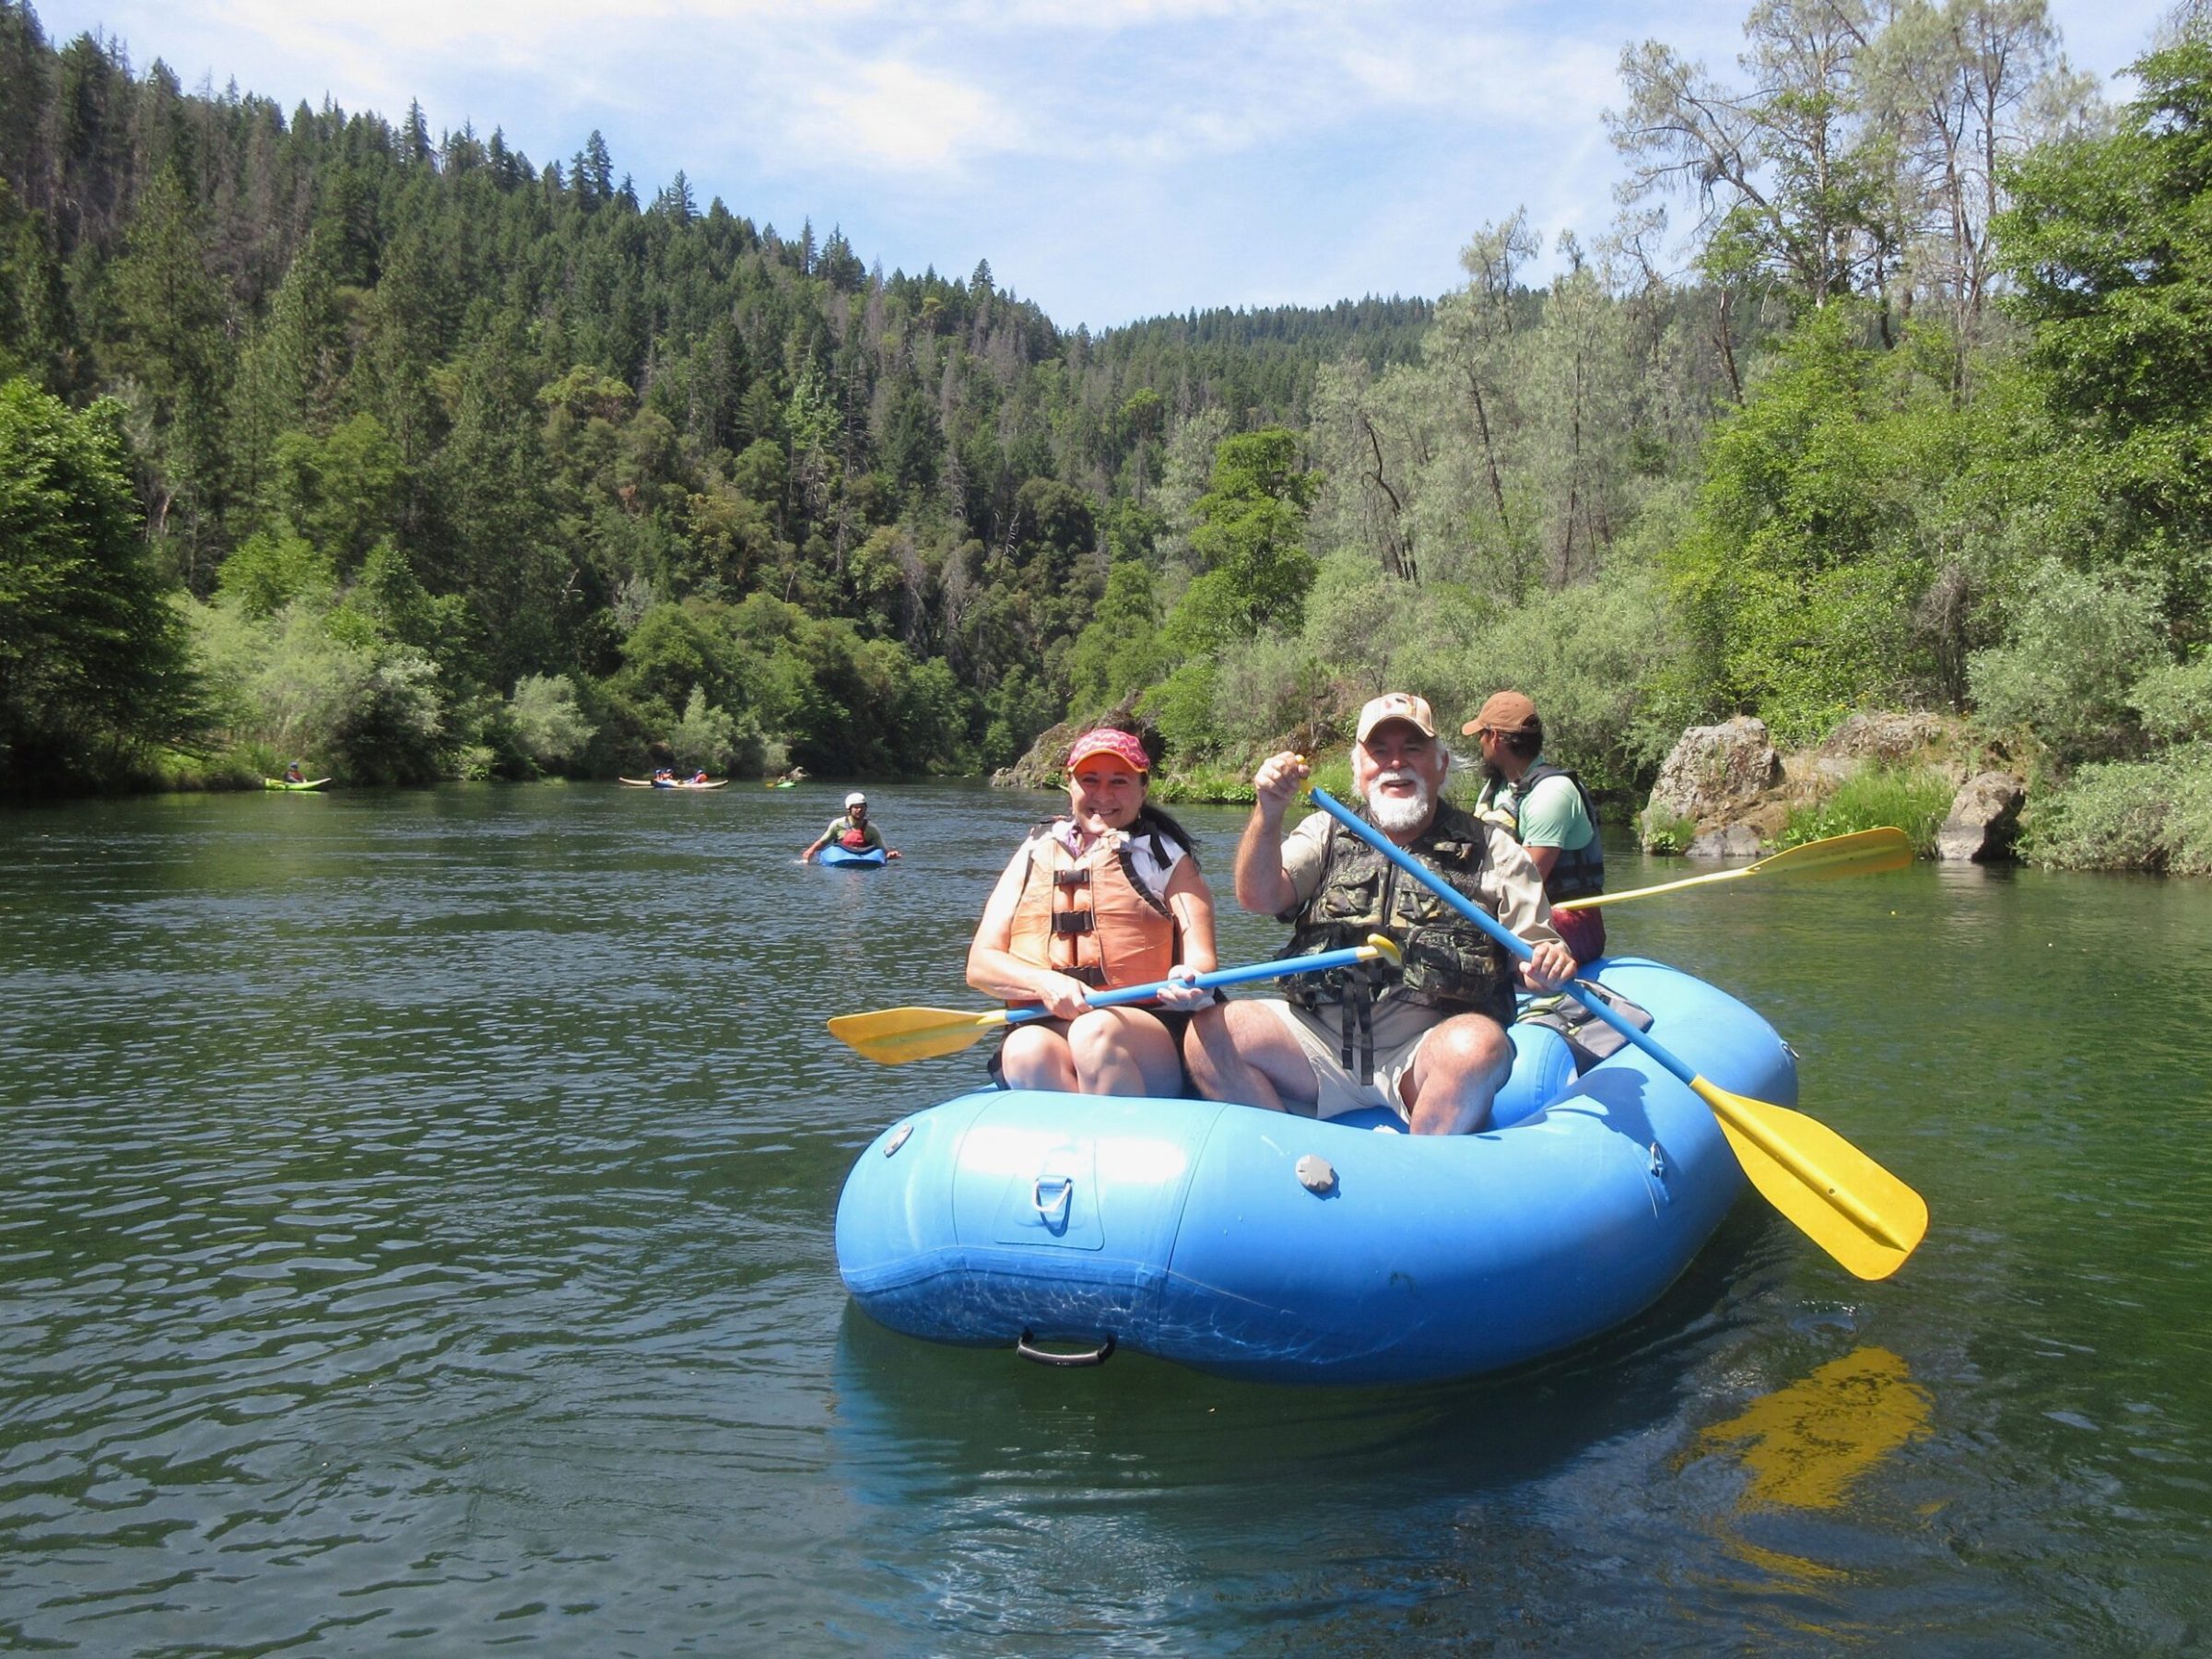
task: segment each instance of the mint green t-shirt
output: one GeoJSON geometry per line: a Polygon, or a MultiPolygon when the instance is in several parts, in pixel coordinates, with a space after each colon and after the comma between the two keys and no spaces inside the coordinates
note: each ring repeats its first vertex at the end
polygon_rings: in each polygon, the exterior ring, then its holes
{"type": "Polygon", "coordinates": [[[1499,803],[1515,812],[1518,827],[1516,838],[1523,846],[1557,848],[1567,853],[1584,847],[1597,832],[1583,805],[1580,794],[1569,779],[1562,776],[1542,780],[1523,798],[1512,786],[1500,786],[1498,793],[1499,803]]]}

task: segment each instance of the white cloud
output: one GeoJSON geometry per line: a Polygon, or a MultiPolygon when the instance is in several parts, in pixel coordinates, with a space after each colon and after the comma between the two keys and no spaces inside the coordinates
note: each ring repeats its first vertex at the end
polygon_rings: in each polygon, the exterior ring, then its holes
{"type": "Polygon", "coordinates": [[[816,91],[809,104],[800,109],[796,142],[814,147],[823,157],[857,167],[939,173],[962,171],[971,160],[992,152],[1024,148],[1023,121],[971,83],[893,60],[862,65],[816,91]]]}
{"type": "MultiPolygon", "coordinates": [[[[1750,0],[43,0],[39,16],[57,41],[96,26],[126,39],[141,70],[159,55],[192,87],[205,73],[290,106],[324,98],[396,119],[418,97],[433,129],[497,127],[536,161],[565,160],[596,127],[644,195],[683,169],[696,191],[760,222],[841,224],[863,256],[912,269],[966,270],[980,257],[1066,325],[1226,302],[1318,301],[1370,291],[1434,293],[1459,280],[1455,253],[1477,227],[1525,206],[1549,242],[1565,227],[1591,244],[1607,227],[1618,165],[1599,117],[1618,101],[1618,54],[1628,41],[1653,34],[1730,76],[1750,0]]],[[[2169,0],[2051,0],[2077,63],[2106,75],[2140,52],[2169,0]]]]}

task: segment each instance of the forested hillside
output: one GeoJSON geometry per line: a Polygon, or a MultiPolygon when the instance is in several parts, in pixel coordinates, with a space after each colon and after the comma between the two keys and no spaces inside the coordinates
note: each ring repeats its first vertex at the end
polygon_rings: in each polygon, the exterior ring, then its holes
{"type": "Polygon", "coordinates": [[[640,188],[593,133],[566,159],[532,160],[491,133],[182,87],[98,38],[49,41],[31,6],[0,0],[0,782],[17,790],[255,774],[299,755],[351,781],[610,773],[658,759],[747,772],[800,762],[821,773],[971,772],[1008,762],[1051,723],[1138,700],[1191,771],[1241,770],[1259,745],[1339,738],[1345,712],[1385,679],[1464,709],[1509,681],[1538,697],[1566,758],[1616,788],[1642,781],[1685,722],[1744,709],[1803,736],[1863,706],[1970,712],[2049,781],[2046,847],[2109,845],[2130,801],[2176,802],[2121,863],[2212,864],[2204,742],[2212,726],[2206,278],[2212,63],[2199,10],[2184,9],[2141,67],[2146,97],[2114,113],[2067,72],[2035,0],[1759,8],[1734,79],[1648,41],[1626,53],[1612,135],[1631,175],[1623,219],[1545,251],[1518,215],[1473,231],[1464,287],[1440,298],[1171,316],[1103,333],[1065,332],[991,274],[884,273],[836,231],[778,231],[675,179],[640,188]]]}

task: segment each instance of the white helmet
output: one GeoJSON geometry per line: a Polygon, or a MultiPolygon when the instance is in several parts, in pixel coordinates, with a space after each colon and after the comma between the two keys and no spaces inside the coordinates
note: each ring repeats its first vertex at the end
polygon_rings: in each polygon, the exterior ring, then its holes
{"type": "Polygon", "coordinates": [[[848,808],[866,806],[866,798],[864,793],[856,791],[848,794],[844,799],[844,806],[848,808]]]}

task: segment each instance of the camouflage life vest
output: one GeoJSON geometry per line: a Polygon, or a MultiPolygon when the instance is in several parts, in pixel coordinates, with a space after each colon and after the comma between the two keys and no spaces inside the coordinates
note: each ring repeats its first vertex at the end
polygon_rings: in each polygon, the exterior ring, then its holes
{"type": "MultiPolygon", "coordinates": [[[[1314,954],[1362,945],[1371,934],[1382,933],[1399,946],[1404,959],[1402,976],[1389,993],[1404,1002],[1455,1013],[1478,1010],[1508,1022],[1512,1013],[1512,971],[1502,948],[1427,888],[1362,841],[1332,823],[1327,833],[1321,878],[1313,893],[1295,915],[1288,955],[1314,954]]],[[[1371,1005],[1384,976],[1377,963],[1292,979],[1287,995],[1299,1006],[1315,1010],[1330,1003],[1342,1006],[1345,1065],[1357,1064],[1362,1083],[1371,1077],[1371,1005]]],[[[1488,862],[1486,827],[1454,805],[1441,801],[1430,828],[1405,850],[1478,906],[1486,904],[1479,880],[1488,862]]]]}

